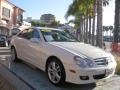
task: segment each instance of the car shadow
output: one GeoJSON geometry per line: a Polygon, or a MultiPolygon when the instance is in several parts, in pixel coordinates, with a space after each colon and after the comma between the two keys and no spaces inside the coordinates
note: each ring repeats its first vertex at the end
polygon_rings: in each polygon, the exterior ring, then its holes
{"type": "Polygon", "coordinates": [[[96,84],[95,83],[89,84],[80,85],[69,83],[67,83],[63,86],[60,87],[67,88],[68,89],[69,87],[69,90],[73,90],[75,87],[75,90],[91,90],[96,87],[96,84]]]}
{"type": "MultiPolygon", "coordinates": [[[[70,83],[64,83],[64,84],[60,86],[56,86],[51,83],[50,82],[48,79],[47,75],[46,74],[46,73],[39,69],[31,65],[20,60],[20,61],[15,62],[11,62],[10,67],[7,67],[13,72],[17,75],[17,76],[21,78],[27,83],[33,87],[37,90],[91,90],[95,88],[96,86],[96,84],[95,83],[83,85],[79,85],[70,83]]],[[[8,66],[7,64],[6,66],[8,66]]],[[[8,62],[7,63],[8,65],[8,62]]]]}

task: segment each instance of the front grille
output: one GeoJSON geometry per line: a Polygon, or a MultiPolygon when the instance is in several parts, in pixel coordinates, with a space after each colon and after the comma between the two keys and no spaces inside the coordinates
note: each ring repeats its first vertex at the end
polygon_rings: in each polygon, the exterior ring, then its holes
{"type": "Polygon", "coordinates": [[[99,59],[94,59],[96,65],[99,66],[103,66],[108,65],[108,63],[110,59],[111,58],[97,58],[99,59]]]}

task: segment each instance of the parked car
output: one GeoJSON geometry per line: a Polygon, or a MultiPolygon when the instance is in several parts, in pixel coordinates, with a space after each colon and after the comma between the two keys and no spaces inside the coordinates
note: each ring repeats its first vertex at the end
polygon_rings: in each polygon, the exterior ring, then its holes
{"type": "Polygon", "coordinates": [[[4,35],[0,34],[0,47],[4,47],[8,46],[7,37],[4,35]]]}
{"type": "Polygon", "coordinates": [[[10,45],[11,39],[12,37],[21,31],[19,28],[15,28],[11,29],[11,35],[8,36],[8,45],[10,45]]]}
{"type": "Polygon", "coordinates": [[[11,30],[11,34],[12,36],[15,35],[21,31],[19,28],[14,28],[12,29],[11,30]]]}
{"type": "Polygon", "coordinates": [[[18,60],[17,58],[34,65],[47,73],[48,79],[49,77],[50,82],[56,85],[62,84],[64,82],[69,82],[77,84],[84,84],[93,83],[97,81],[102,79],[106,79],[114,75],[116,66],[116,62],[114,58],[111,54],[106,52],[101,49],[100,48],[91,46],[91,45],[80,42],[79,43],[76,39],[66,32],[58,29],[48,28],[36,27],[32,27],[22,31],[18,34],[12,38],[11,42],[12,60],[14,61],[18,60]]]}
{"type": "Polygon", "coordinates": [[[103,39],[103,41],[109,42],[113,42],[113,36],[104,36],[103,39]]]}

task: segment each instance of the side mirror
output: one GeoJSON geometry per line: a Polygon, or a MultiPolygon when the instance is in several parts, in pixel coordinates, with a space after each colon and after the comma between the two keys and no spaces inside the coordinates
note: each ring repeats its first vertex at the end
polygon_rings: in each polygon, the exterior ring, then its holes
{"type": "Polygon", "coordinates": [[[40,39],[36,38],[31,38],[30,41],[34,43],[40,43],[40,39]]]}

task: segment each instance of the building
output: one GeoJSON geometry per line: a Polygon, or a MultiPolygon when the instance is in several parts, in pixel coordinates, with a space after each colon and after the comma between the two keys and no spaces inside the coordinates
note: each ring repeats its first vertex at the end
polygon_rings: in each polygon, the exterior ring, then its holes
{"type": "Polygon", "coordinates": [[[55,16],[51,14],[43,14],[42,16],[41,14],[40,22],[42,22],[49,25],[50,24],[55,21],[55,16]]]}
{"type": "Polygon", "coordinates": [[[31,22],[33,20],[32,17],[26,17],[28,18],[24,19],[24,21],[29,22],[31,22]]]}
{"type": "Polygon", "coordinates": [[[31,21],[38,22],[40,22],[40,19],[33,19],[32,17],[28,17],[25,19],[23,20],[29,23],[31,23],[31,21]]]}
{"type": "Polygon", "coordinates": [[[73,27],[66,23],[64,24],[59,25],[59,27],[57,28],[67,31],[72,34],[75,34],[75,31],[73,27]]]}
{"type": "Polygon", "coordinates": [[[30,27],[31,25],[31,23],[24,21],[23,20],[22,26],[30,27]]]}
{"type": "Polygon", "coordinates": [[[23,18],[23,14],[24,10],[13,4],[7,0],[0,0],[0,34],[9,35],[11,33],[11,29],[15,26],[21,26],[22,24],[23,18]]]}

